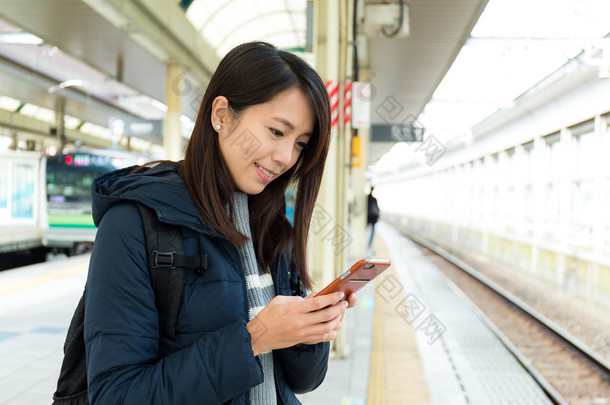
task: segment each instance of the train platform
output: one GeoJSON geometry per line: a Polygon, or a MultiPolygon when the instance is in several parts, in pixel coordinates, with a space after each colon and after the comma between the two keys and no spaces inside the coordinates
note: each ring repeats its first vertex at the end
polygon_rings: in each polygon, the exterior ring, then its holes
{"type": "MultiPolygon", "coordinates": [[[[541,404],[550,403],[542,391],[442,275],[413,244],[387,225],[380,223],[374,249],[378,258],[391,258],[394,266],[374,283],[361,290],[357,307],[349,311],[345,322],[345,340],[348,350],[346,359],[335,357],[330,360],[327,378],[316,391],[298,396],[304,405],[443,404],[541,404]]],[[[0,272],[0,401],[0,405],[50,404],[62,358],[62,347],[69,321],[84,286],[89,255],[81,256],[0,272]]]]}

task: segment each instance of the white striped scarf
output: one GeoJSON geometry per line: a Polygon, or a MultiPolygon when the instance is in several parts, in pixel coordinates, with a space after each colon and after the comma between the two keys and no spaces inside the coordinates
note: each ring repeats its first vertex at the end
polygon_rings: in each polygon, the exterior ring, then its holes
{"type": "MultiPolygon", "coordinates": [[[[247,242],[238,248],[246,282],[249,322],[274,298],[274,288],[271,274],[262,272],[258,265],[251,237],[251,232],[249,220],[248,197],[244,192],[236,192],[234,196],[234,219],[237,230],[249,238],[247,242]]],[[[258,355],[263,367],[264,382],[250,389],[250,403],[254,405],[277,405],[272,351],[268,351],[258,355]]]]}

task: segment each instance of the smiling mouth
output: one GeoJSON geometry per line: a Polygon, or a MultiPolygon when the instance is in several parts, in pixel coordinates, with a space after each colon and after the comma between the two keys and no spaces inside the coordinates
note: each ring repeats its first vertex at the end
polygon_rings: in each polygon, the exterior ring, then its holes
{"type": "Polygon", "coordinates": [[[256,163],[255,162],[255,166],[269,178],[271,179],[272,178],[277,174],[272,172],[271,172],[266,169],[258,164],[256,163]]]}

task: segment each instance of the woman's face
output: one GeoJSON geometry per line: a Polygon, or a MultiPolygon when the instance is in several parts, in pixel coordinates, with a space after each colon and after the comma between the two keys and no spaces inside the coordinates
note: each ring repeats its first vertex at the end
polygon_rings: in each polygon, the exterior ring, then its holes
{"type": "Polygon", "coordinates": [[[300,89],[294,88],[284,91],[266,103],[251,106],[245,109],[238,119],[232,119],[227,110],[223,112],[221,108],[226,98],[218,97],[214,102],[212,121],[213,126],[221,122],[221,128],[218,132],[220,149],[234,182],[239,190],[247,194],[258,194],[264,190],[265,186],[290,169],[297,161],[301,152],[307,145],[312,134],[314,123],[314,115],[304,94],[300,89]],[[220,104],[216,104],[220,98],[220,104]]]}

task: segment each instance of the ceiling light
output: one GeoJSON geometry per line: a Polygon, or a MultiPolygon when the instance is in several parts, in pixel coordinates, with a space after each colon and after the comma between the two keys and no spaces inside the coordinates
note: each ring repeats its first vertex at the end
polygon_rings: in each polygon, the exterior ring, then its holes
{"type": "Polygon", "coordinates": [[[47,90],[48,93],[53,93],[59,90],[69,87],[77,86],[81,87],[84,86],[84,81],[80,79],[71,79],[66,81],[65,81],[49,88],[47,90]]]}
{"type": "Polygon", "coordinates": [[[64,118],[64,124],[65,128],[71,129],[75,129],[80,125],[82,121],[79,119],[75,117],[67,115],[65,115],[64,118]]]}
{"type": "Polygon", "coordinates": [[[26,116],[30,117],[34,117],[35,114],[39,107],[33,104],[27,103],[19,110],[19,113],[26,116]]]}
{"type": "Polygon", "coordinates": [[[4,33],[0,33],[0,44],[19,45],[40,45],[44,43],[42,39],[32,34],[24,32],[6,32],[4,33]]]}
{"type": "Polygon", "coordinates": [[[33,118],[34,118],[41,121],[49,123],[55,123],[56,121],[56,116],[55,111],[43,107],[39,107],[36,112],[33,118]]]}
{"type": "Polygon", "coordinates": [[[155,99],[150,98],[150,104],[151,104],[156,108],[163,112],[167,112],[168,111],[168,107],[164,104],[155,99]]]}
{"type": "Polygon", "coordinates": [[[15,112],[20,105],[21,105],[21,101],[10,97],[4,96],[0,96],[0,109],[6,110],[8,111],[15,112]]]}

